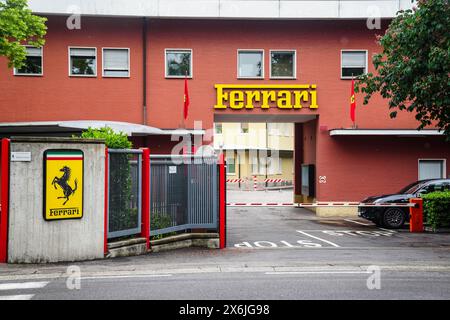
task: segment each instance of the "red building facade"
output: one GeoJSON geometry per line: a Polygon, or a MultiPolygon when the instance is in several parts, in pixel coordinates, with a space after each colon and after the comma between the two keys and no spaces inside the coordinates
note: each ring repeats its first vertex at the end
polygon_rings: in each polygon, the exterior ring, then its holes
{"type": "MultiPolygon", "coordinates": [[[[160,128],[169,132],[184,125],[188,129],[194,129],[194,121],[202,121],[202,129],[212,129],[214,122],[236,121],[243,122],[295,122],[295,193],[297,201],[313,198],[320,201],[358,201],[369,195],[394,192],[420,178],[420,161],[436,161],[442,165],[441,176],[446,178],[450,172],[450,146],[442,135],[432,130],[416,132],[418,124],[411,113],[402,113],[395,119],[390,119],[387,102],[375,96],[366,107],[362,105],[362,96],[357,94],[356,129],[350,119],[350,79],[341,77],[343,51],[366,51],[366,71],[374,72],[370,57],[379,51],[375,36],[384,30],[368,29],[364,20],[243,20],[157,19],[122,17],[83,17],[81,30],[68,30],[65,16],[48,16],[48,32],[42,56],[43,73],[39,76],[15,75],[13,70],[7,68],[7,60],[0,57],[0,119],[3,135],[21,134],[20,130],[11,129],[13,125],[41,122],[87,120],[127,122],[160,128]],[[275,101],[270,101],[270,108],[261,108],[262,101],[255,101],[253,108],[217,109],[217,84],[244,86],[253,84],[255,91],[268,85],[290,86],[295,85],[315,86],[318,108],[310,108],[311,99],[300,108],[278,108],[275,101]],[[166,53],[168,49],[190,50],[192,58],[192,74],[188,77],[190,102],[189,117],[183,124],[184,77],[172,78],[166,76],[166,53]],[[70,76],[70,48],[96,48],[96,74],[88,77],[70,76]],[[127,49],[129,53],[129,75],[122,77],[108,77],[104,75],[103,53],[105,48],[127,49]],[[263,53],[263,74],[257,79],[244,79],[238,76],[238,50],[255,50],[263,53]],[[288,79],[275,79],[270,76],[271,51],[295,51],[295,77],[288,79]],[[301,164],[315,165],[315,194],[309,197],[301,191],[301,164]]],[[[149,146],[154,153],[169,153],[176,142],[170,140],[170,134],[133,136],[135,146],[149,146]]],[[[386,27],[389,21],[383,20],[382,27],[386,27]]],[[[238,94],[235,103],[241,102],[238,94]]]]}

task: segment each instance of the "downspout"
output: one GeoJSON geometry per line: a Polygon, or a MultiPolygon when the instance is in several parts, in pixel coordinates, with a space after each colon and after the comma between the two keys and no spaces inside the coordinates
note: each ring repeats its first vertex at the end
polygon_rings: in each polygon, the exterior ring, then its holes
{"type": "Polygon", "coordinates": [[[146,16],[143,19],[142,41],[143,55],[143,77],[142,81],[143,85],[143,111],[142,109],[143,115],[143,124],[147,126],[147,29],[148,25],[146,16]]]}

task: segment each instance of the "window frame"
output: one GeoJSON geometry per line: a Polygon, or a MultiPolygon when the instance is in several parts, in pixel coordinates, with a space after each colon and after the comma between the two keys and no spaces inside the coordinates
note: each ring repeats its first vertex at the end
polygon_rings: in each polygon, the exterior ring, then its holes
{"type": "MultiPolygon", "coordinates": [[[[102,77],[107,78],[130,78],[131,76],[131,67],[130,52],[130,48],[122,47],[102,47],[102,77]],[[105,57],[104,52],[106,50],[127,50],[128,54],[128,74],[127,76],[117,75],[105,75],[104,58],[105,57]]],[[[123,71],[118,69],[116,70],[108,69],[109,72],[109,70],[116,71],[123,71]]]]}
{"type": "Polygon", "coordinates": [[[93,78],[97,77],[98,73],[98,55],[97,48],[95,47],[73,46],[69,46],[68,49],[68,65],[69,77],[82,77],[93,78]],[[93,75],[81,75],[71,74],[72,69],[71,66],[71,49],[94,49],[95,51],[95,74],[93,75]]]}
{"type": "Polygon", "coordinates": [[[44,46],[40,47],[36,47],[31,45],[23,45],[23,47],[28,48],[37,48],[41,49],[41,73],[39,74],[35,74],[19,73],[17,68],[13,68],[13,75],[16,76],[23,76],[38,77],[42,77],[44,74],[44,46]]]}
{"type": "Polygon", "coordinates": [[[368,50],[366,49],[341,49],[340,52],[340,79],[343,80],[350,80],[353,78],[357,77],[358,76],[351,77],[353,76],[343,76],[343,66],[342,62],[343,58],[343,53],[346,52],[364,52],[365,54],[365,63],[363,75],[368,73],[368,50]]]}
{"type": "Polygon", "coordinates": [[[227,164],[227,166],[226,175],[230,175],[235,176],[236,174],[236,159],[235,157],[231,157],[229,158],[225,158],[225,160],[227,164]],[[232,168],[228,165],[230,164],[228,160],[230,159],[233,159],[233,164],[234,172],[228,172],[229,168],[232,168]]]}
{"type": "Polygon", "coordinates": [[[191,79],[193,78],[193,49],[183,48],[165,48],[164,51],[164,58],[165,78],[168,79],[166,78],[171,79],[169,78],[176,79],[182,79],[186,78],[191,79]],[[189,51],[190,53],[190,64],[189,73],[186,77],[186,75],[168,75],[167,57],[167,53],[171,51],[189,51]]]}
{"type": "Polygon", "coordinates": [[[278,80],[278,79],[285,80],[291,79],[296,81],[297,77],[297,50],[293,49],[272,49],[270,50],[269,51],[269,79],[278,80]],[[273,76],[272,73],[272,53],[293,53],[293,76],[273,76]]]}
{"type": "Polygon", "coordinates": [[[214,134],[223,134],[223,123],[214,123],[214,134]],[[218,132],[217,128],[219,127],[220,125],[220,131],[222,132],[218,132]]]}
{"type": "Polygon", "coordinates": [[[265,50],[263,49],[237,49],[237,79],[250,79],[261,80],[265,79],[265,50]],[[253,76],[240,76],[239,72],[239,68],[240,64],[239,55],[242,52],[258,52],[262,53],[262,61],[261,76],[251,77],[253,76]]]}
{"type": "Polygon", "coordinates": [[[417,165],[417,180],[421,179],[420,178],[420,162],[423,161],[440,161],[442,164],[442,177],[439,179],[447,179],[447,169],[446,171],[447,165],[447,159],[445,158],[418,158],[417,165]]]}

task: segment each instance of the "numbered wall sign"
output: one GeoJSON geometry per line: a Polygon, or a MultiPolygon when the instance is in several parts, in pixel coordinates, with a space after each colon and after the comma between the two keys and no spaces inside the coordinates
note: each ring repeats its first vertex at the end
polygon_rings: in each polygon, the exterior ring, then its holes
{"type": "Polygon", "coordinates": [[[44,219],[48,221],[66,219],[81,219],[83,216],[83,201],[84,155],[82,151],[73,149],[67,150],[46,150],[44,153],[44,219]]]}

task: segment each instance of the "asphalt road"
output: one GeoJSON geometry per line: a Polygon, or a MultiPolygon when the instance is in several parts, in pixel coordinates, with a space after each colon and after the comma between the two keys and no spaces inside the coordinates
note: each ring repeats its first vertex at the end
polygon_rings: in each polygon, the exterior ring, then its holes
{"type": "MultiPolygon", "coordinates": [[[[171,275],[134,276],[81,278],[79,289],[68,289],[65,279],[33,282],[42,286],[42,288],[20,289],[10,289],[8,294],[17,297],[31,295],[33,299],[38,300],[116,299],[185,300],[222,300],[247,299],[269,300],[340,299],[415,299],[419,300],[432,299],[450,299],[450,278],[447,273],[433,272],[381,272],[379,288],[368,289],[367,282],[370,274],[363,271],[342,270],[344,271],[315,271],[292,273],[281,272],[277,273],[258,272],[238,273],[215,273],[171,275]]],[[[5,282],[14,284],[18,282],[5,282]]]]}
{"type": "Polygon", "coordinates": [[[365,299],[450,299],[450,233],[434,233],[411,234],[406,228],[396,231],[381,229],[363,219],[319,218],[307,210],[295,208],[228,208],[228,248],[223,250],[189,249],[148,254],[142,256],[94,261],[72,264],[24,265],[0,265],[0,299],[171,299],[365,299]],[[368,278],[381,286],[370,289],[367,285],[368,278]],[[80,272],[75,274],[67,271],[69,266],[80,272]],[[75,289],[78,282],[81,286],[80,290],[75,289]]]}

